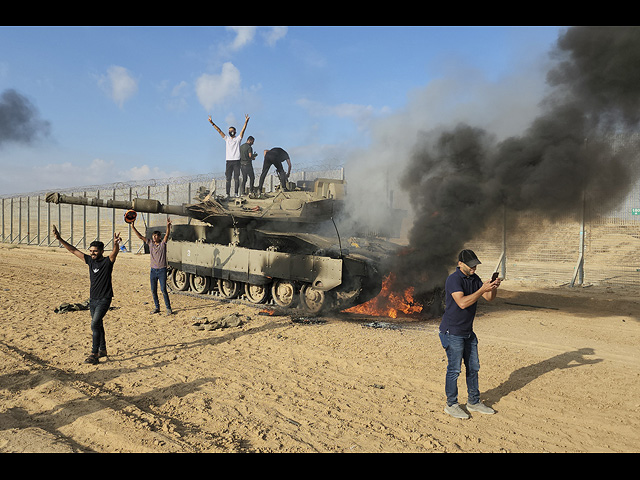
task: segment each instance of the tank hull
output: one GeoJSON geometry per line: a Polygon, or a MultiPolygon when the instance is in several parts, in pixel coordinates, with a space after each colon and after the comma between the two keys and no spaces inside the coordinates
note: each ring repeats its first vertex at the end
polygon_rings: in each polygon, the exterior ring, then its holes
{"type": "MultiPolygon", "coordinates": [[[[310,313],[318,313],[330,310],[341,310],[367,301],[379,293],[382,285],[382,278],[373,260],[365,257],[330,249],[331,243],[322,237],[302,234],[287,234],[259,231],[247,236],[252,238],[253,244],[248,243],[248,238],[243,238],[244,244],[223,243],[224,231],[214,232],[212,227],[176,225],[167,243],[167,262],[170,269],[169,279],[171,287],[180,291],[191,291],[198,294],[212,294],[228,299],[243,297],[253,303],[269,303],[288,308],[301,308],[310,313]],[[203,241],[208,236],[210,241],[203,241]]],[[[233,231],[227,235],[233,237],[233,231]]]]}

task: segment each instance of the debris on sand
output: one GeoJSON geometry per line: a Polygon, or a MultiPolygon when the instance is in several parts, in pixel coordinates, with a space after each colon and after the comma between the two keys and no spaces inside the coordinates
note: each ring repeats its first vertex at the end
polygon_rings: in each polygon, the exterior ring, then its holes
{"type": "Polygon", "coordinates": [[[206,317],[194,317],[195,321],[193,325],[197,330],[205,330],[209,331],[224,328],[237,327],[247,322],[250,318],[250,317],[236,313],[218,319],[210,320],[206,317]]]}

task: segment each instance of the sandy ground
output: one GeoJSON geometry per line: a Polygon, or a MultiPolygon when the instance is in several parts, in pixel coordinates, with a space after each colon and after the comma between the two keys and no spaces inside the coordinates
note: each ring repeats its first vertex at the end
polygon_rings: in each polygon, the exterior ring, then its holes
{"type": "MultiPolygon", "coordinates": [[[[148,256],[120,254],[115,267],[113,308],[105,318],[109,356],[96,366],[82,363],[90,350],[89,312],[53,313],[60,304],[85,301],[88,296],[88,267],[63,249],[0,245],[0,452],[640,452],[640,302],[636,290],[590,287],[545,289],[503,282],[497,301],[481,304],[474,328],[479,338],[481,398],[498,412],[494,415],[473,414],[469,420],[454,419],[443,412],[445,357],[437,336],[438,321],[416,321],[350,316],[323,318],[315,322],[295,322],[291,316],[265,316],[252,306],[172,294],[175,316],[149,315],[152,306],[148,283],[148,256]],[[237,312],[244,321],[240,326],[200,331],[192,325],[204,316],[211,322],[237,312]]],[[[459,381],[461,405],[467,401],[463,377],[459,381]]]]}

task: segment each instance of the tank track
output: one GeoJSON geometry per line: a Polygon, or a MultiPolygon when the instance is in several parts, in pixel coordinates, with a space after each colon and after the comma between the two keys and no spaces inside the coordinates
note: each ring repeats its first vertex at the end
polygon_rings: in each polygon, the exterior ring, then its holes
{"type": "Polygon", "coordinates": [[[298,316],[303,315],[306,317],[320,317],[328,313],[335,313],[339,309],[331,310],[325,310],[316,313],[310,312],[298,305],[288,308],[277,305],[271,297],[265,303],[255,303],[247,299],[245,294],[240,294],[238,297],[230,299],[225,297],[218,292],[213,290],[206,293],[199,293],[189,290],[178,290],[173,287],[170,282],[167,282],[167,288],[170,294],[182,295],[203,300],[213,300],[252,307],[259,310],[267,310],[271,311],[270,315],[277,316],[298,316]]]}

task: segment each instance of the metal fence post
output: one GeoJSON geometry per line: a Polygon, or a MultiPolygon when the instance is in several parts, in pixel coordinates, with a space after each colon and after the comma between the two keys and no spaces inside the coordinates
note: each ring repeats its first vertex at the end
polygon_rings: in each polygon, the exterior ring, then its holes
{"type": "Polygon", "coordinates": [[[585,197],[583,193],[582,203],[581,218],[580,235],[579,252],[579,256],[577,264],[574,273],[573,277],[570,283],[571,287],[575,285],[577,277],[578,285],[582,285],[584,281],[584,255],[585,233],[585,197]]]}

